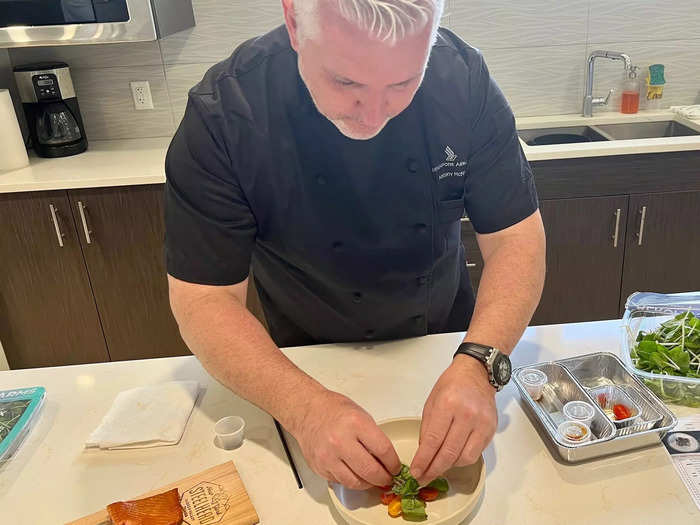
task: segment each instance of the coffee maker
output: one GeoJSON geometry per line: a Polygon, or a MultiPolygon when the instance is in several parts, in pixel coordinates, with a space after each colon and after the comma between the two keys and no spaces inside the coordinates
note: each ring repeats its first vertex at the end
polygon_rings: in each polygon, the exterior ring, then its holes
{"type": "Polygon", "coordinates": [[[42,157],[62,157],[77,154],[86,150],[88,144],[68,65],[62,62],[32,64],[14,67],[14,74],[30,133],[32,144],[36,154],[42,157]]]}

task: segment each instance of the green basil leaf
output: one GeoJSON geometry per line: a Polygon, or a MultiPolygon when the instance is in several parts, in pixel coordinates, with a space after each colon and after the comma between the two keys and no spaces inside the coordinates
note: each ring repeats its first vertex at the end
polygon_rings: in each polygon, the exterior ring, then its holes
{"type": "Polygon", "coordinates": [[[425,520],[427,517],[425,503],[413,497],[405,497],[401,499],[402,514],[404,518],[413,521],[425,520]]]}
{"type": "Polygon", "coordinates": [[[434,488],[440,492],[446,492],[449,490],[449,486],[447,480],[444,478],[436,478],[436,479],[430,482],[427,486],[433,488],[434,488]]]}

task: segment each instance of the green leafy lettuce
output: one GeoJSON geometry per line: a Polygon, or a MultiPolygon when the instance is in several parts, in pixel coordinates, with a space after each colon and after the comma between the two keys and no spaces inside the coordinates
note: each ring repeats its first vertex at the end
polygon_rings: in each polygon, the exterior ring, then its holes
{"type": "MultiPolygon", "coordinates": [[[[649,333],[640,331],[630,355],[634,366],[640,370],[662,375],[695,378],[700,378],[700,319],[688,310],[661,324],[657,330],[649,333]]],[[[662,380],[646,379],[645,383],[664,400],[691,406],[700,406],[700,389],[691,385],[674,383],[662,380]]]]}

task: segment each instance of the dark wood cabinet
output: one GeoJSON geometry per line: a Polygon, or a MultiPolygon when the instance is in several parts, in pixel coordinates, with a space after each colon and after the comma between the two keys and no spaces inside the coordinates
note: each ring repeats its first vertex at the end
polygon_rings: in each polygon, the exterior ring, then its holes
{"type": "Polygon", "coordinates": [[[541,201],[540,207],[547,238],[547,272],[542,298],[530,324],[536,325],[597,320],[617,317],[625,247],[625,229],[629,198],[625,196],[592,198],[545,200],[541,201]]]}
{"type": "MultiPolygon", "coordinates": [[[[153,185],[7,194],[0,196],[0,337],[11,369],[185,355],[189,354],[170,309],[164,254],[163,185],[153,185]]],[[[248,291],[247,307],[265,325],[265,319],[251,274],[248,291]]]]}
{"type": "Polygon", "coordinates": [[[249,273],[246,297],[246,307],[260,322],[264,326],[266,330],[269,330],[262,305],[254,281],[254,277],[252,271],[249,273]]]}
{"type": "Polygon", "coordinates": [[[627,237],[621,297],[619,307],[620,315],[624,310],[624,304],[628,296],[635,291],[650,291],[666,293],[700,290],[700,272],[697,264],[700,259],[700,191],[637,195],[630,196],[629,217],[627,224],[627,237]]]}
{"type": "Polygon", "coordinates": [[[538,324],[618,318],[623,312],[626,298],[635,291],[652,291],[666,293],[700,289],[700,275],[692,266],[700,257],[700,235],[696,225],[700,216],[700,150],[654,154],[622,155],[532,162],[532,167],[540,199],[547,237],[547,276],[543,296],[532,322],[538,324]],[[611,251],[604,239],[610,240],[611,216],[619,207],[622,213],[618,230],[618,249],[611,251]]]}
{"type": "Polygon", "coordinates": [[[76,225],[111,359],[122,360],[186,355],[190,353],[180,336],[178,327],[170,309],[163,246],[165,231],[163,217],[163,185],[99,189],[69,190],[69,195],[73,217],[76,225]]]}
{"type": "Polygon", "coordinates": [[[0,338],[11,369],[20,368],[63,365],[105,361],[109,358],[79,241],[65,191],[0,194],[0,338]]]}
{"type": "MultiPolygon", "coordinates": [[[[0,195],[0,339],[12,369],[189,354],[169,307],[163,248],[163,184],[144,186],[5,194],[0,195]]],[[[693,266],[700,258],[700,152],[673,153],[543,161],[532,163],[547,240],[547,275],[543,295],[531,324],[547,324],[617,318],[621,314],[627,296],[636,290],[674,292],[700,289],[700,272],[693,266]]],[[[465,217],[460,226],[472,286],[476,293],[484,266],[472,224],[465,217]]],[[[247,307],[265,324],[264,315],[250,274],[247,307]]]]}

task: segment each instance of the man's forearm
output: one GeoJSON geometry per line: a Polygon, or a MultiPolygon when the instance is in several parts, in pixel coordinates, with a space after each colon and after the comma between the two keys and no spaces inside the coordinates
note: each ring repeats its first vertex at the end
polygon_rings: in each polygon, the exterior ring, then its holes
{"type": "Polygon", "coordinates": [[[174,309],[183,338],[193,353],[197,356],[209,373],[230,390],[258,406],[280,421],[283,426],[294,433],[308,403],[316,396],[325,391],[324,387],[293,364],[277,347],[258,320],[232,295],[224,293],[211,293],[174,309]]]}
{"type": "Polygon", "coordinates": [[[486,258],[484,268],[479,285],[475,308],[465,340],[494,346],[505,353],[510,353],[517,343],[530,320],[540,300],[545,277],[545,243],[543,234],[532,238],[522,238],[514,237],[503,242],[486,258]]]}

